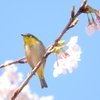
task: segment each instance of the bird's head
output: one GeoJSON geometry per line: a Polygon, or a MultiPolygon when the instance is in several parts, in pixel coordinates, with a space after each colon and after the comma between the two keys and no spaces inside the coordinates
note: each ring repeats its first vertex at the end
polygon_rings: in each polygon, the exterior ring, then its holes
{"type": "Polygon", "coordinates": [[[39,41],[38,38],[37,38],[33,35],[29,33],[25,34],[20,34],[23,36],[24,42],[25,47],[26,45],[30,45],[35,43],[39,41]]]}

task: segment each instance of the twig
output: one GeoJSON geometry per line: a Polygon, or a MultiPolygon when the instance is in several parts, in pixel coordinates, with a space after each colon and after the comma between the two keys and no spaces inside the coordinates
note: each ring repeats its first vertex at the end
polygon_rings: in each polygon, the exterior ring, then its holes
{"type": "Polygon", "coordinates": [[[78,11],[75,15],[74,17],[73,15],[73,19],[72,17],[69,22],[65,28],[64,29],[59,36],[52,45],[48,47],[47,51],[44,55],[41,61],[39,61],[39,62],[31,72],[22,84],[15,92],[12,96],[10,100],[15,100],[15,99],[17,96],[28,82],[29,82],[30,79],[34,74],[40,66],[41,64],[45,62],[47,58],[51,53],[50,51],[54,48],[57,43],[62,37],[66,32],[66,31],[70,29],[70,26],[76,18],[78,16],[82,13],[83,9],[82,11],[82,7],[84,10],[85,3],[86,5],[86,0],[84,0],[81,7],[80,7],[78,11]],[[80,9],[81,9],[81,10],[80,11],[80,9]]]}
{"type": "Polygon", "coordinates": [[[24,64],[22,63],[27,63],[27,61],[23,59],[25,59],[25,57],[24,57],[22,58],[21,58],[17,60],[13,61],[9,63],[0,65],[0,68],[2,68],[10,65],[19,63],[24,64]],[[25,61],[23,61],[23,60],[24,60],[25,61]]]}
{"type": "Polygon", "coordinates": [[[49,52],[46,52],[41,61],[38,62],[38,63],[27,77],[22,84],[15,92],[12,96],[10,100],[15,100],[15,99],[17,96],[21,91],[24,87],[26,84],[27,86],[27,84],[31,78],[35,73],[38,69],[42,63],[45,63],[46,59],[50,53],[51,52],[47,53],[49,52]]]}
{"type": "Polygon", "coordinates": [[[83,13],[85,5],[86,5],[87,0],[84,0],[81,5],[81,6],[78,11],[73,17],[74,18],[70,18],[70,20],[66,27],[64,29],[59,36],[55,41],[57,43],[67,31],[68,30],[70,29],[70,26],[77,17],[82,13],[83,13]]]}

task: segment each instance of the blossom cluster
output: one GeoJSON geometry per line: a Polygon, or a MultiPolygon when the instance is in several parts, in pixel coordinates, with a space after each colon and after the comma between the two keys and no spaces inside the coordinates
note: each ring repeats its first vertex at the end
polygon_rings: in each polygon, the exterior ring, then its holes
{"type": "MultiPolygon", "coordinates": [[[[15,91],[19,86],[19,85],[23,78],[23,74],[18,72],[17,71],[17,65],[16,67],[13,63],[13,65],[8,66],[4,68],[4,72],[3,73],[0,77],[0,100],[7,100],[12,96],[15,91]]],[[[33,95],[31,92],[29,85],[26,85],[23,89],[19,94],[16,99],[17,100],[53,100],[53,96],[44,96],[40,97],[36,94],[34,93],[33,95]]],[[[6,61],[7,64],[9,61],[6,61]]]]}
{"type": "Polygon", "coordinates": [[[70,41],[64,46],[68,47],[69,48],[65,51],[59,54],[58,53],[58,58],[56,62],[54,64],[54,69],[53,76],[56,77],[60,74],[65,74],[68,72],[65,70],[68,70],[71,74],[74,68],[77,68],[78,64],[78,61],[82,60],[80,59],[80,55],[82,52],[80,47],[77,43],[76,45],[78,38],[78,36],[73,36],[75,37],[71,37],[70,41]]]}
{"type": "Polygon", "coordinates": [[[85,29],[86,29],[86,33],[90,36],[95,32],[93,31],[100,30],[100,10],[96,10],[89,6],[86,7],[88,7],[90,11],[89,14],[91,15],[92,21],[90,19],[87,13],[88,21],[88,23],[85,29]],[[93,18],[92,13],[96,14],[95,15],[96,20],[93,18]]]}

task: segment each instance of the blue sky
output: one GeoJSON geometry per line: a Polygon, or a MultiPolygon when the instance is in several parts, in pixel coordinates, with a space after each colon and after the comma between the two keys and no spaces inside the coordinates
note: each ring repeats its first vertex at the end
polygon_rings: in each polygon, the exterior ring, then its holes
{"type": "MultiPolygon", "coordinates": [[[[0,58],[0,64],[4,63],[7,60],[15,60],[24,56],[23,38],[21,36],[22,33],[29,33],[33,34],[37,37],[43,42],[46,47],[52,43],[54,42],[54,41],[64,28],[69,20],[70,16],[70,11],[72,6],[75,5],[75,10],[77,11],[82,2],[82,0],[69,0],[71,1],[65,0],[49,0],[51,1],[43,0],[35,0],[37,1],[31,0],[4,0],[0,1],[0,58]]],[[[78,68],[73,70],[72,74],[68,73],[67,75],[60,75],[59,77],[55,78],[54,78],[52,73],[53,73],[54,68],[53,67],[54,63],[56,60],[56,56],[52,54],[48,57],[45,69],[45,78],[48,85],[48,89],[41,89],[39,80],[37,76],[32,77],[32,78],[29,83],[30,86],[33,93],[37,93],[40,96],[54,95],[54,100],[100,100],[100,47],[100,31],[96,31],[91,37],[87,35],[85,31],[85,27],[87,24],[87,18],[85,14],[82,14],[82,15],[78,17],[79,21],[77,25],[66,33],[63,37],[64,40],[69,41],[71,36],[78,36],[79,38],[78,43],[80,46],[82,50],[81,58],[81,62],[79,62],[78,68]]],[[[27,74],[31,69],[28,64],[17,64],[18,68],[18,71],[24,73],[24,79],[26,78],[27,74]]],[[[96,9],[100,9],[100,4],[96,1],[91,0],[86,3],[88,4],[96,9]]]]}

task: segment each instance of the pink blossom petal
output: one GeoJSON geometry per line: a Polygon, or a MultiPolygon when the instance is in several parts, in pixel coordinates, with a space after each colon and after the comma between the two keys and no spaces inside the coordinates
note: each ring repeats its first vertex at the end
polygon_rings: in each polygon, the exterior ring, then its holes
{"type": "Polygon", "coordinates": [[[71,38],[67,45],[69,47],[73,47],[73,45],[77,43],[78,37],[79,36],[73,36],[75,37],[71,37],[71,38]]]}
{"type": "Polygon", "coordinates": [[[78,37],[76,36],[74,37],[72,37],[66,46],[68,46],[68,48],[65,52],[58,55],[58,59],[54,64],[54,69],[55,67],[53,74],[54,77],[58,77],[59,74],[66,74],[67,73],[66,70],[68,70],[70,74],[71,72],[72,74],[72,72],[75,67],[76,69],[78,65],[78,61],[80,61],[80,55],[82,52],[80,46],[79,47],[77,43],[76,45],[78,37]]]}
{"type": "Polygon", "coordinates": [[[96,16],[97,26],[98,26],[98,30],[100,30],[100,17],[98,16],[96,16]]]}
{"type": "Polygon", "coordinates": [[[98,30],[100,30],[100,24],[98,24],[98,30]]]}
{"type": "Polygon", "coordinates": [[[96,16],[96,20],[99,25],[100,25],[100,17],[98,16],[96,16]]]}
{"type": "Polygon", "coordinates": [[[98,26],[98,30],[100,30],[100,10],[95,10],[96,15],[96,19],[98,26]]]}
{"type": "Polygon", "coordinates": [[[95,29],[91,26],[93,25],[87,25],[85,29],[86,29],[87,36],[88,35],[90,36],[94,33],[95,29]]]}
{"type": "Polygon", "coordinates": [[[63,74],[67,74],[66,70],[65,69],[61,69],[64,70],[62,72],[63,74]]]}
{"type": "Polygon", "coordinates": [[[98,25],[95,23],[93,23],[92,26],[94,29],[94,30],[98,30],[98,25]]]}

